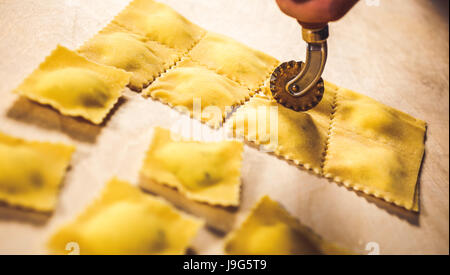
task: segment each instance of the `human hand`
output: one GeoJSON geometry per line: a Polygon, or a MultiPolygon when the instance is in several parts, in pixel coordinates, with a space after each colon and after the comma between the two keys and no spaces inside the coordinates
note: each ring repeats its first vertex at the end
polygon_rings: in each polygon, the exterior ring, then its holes
{"type": "Polygon", "coordinates": [[[329,22],[338,20],[344,16],[359,0],[276,0],[278,5],[283,12],[289,16],[296,18],[301,25],[306,28],[322,28],[329,22]]]}

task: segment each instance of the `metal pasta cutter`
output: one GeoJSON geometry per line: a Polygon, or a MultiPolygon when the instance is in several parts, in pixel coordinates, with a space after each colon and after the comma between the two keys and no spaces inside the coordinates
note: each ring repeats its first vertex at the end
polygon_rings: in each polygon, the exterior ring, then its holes
{"type": "Polygon", "coordinates": [[[273,73],[270,80],[270,89],[277,102],[286,107],[298,111],[306,111],[315,107],[322,99],[324,92],[324,83],[321,77],[324,70],[327,57],[327,39],[329,35],[328,24],[324,27],[318,28],[306,28],[303,25],[302,32],[303,40],[308,43],[305,63],[301,62],[293,61],[286,62],[277,67],[273,73]]]}

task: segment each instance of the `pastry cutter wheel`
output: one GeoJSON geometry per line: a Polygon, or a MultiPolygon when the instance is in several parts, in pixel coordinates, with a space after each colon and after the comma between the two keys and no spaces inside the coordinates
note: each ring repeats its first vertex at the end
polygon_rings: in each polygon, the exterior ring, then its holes
{"type": "Polygon", "coordinates": [[[296,111],[306,111],[315,107],[322,99],[324,92],[324,82],[321,76],[324,70],[327,57],[327,39],[329,35],[328,25],[317,27],[313,25],[308,25],[302,24],[302,32],[303,40],[308,43],[307,47],[306,60],[304,63],[300,61],[291,61],[283,63],[275,69],[270,79],[270,89],[274,98],[282,105],[296,111]]]}

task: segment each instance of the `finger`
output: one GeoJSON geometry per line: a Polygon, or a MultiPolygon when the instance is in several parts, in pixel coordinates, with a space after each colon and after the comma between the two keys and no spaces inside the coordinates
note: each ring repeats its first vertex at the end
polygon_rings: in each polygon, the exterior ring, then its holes
{"type": "Polygon", "coordinates": [[[286,14],[297,19],[303,23],[326,23],[330,21],[335,21],[339,19],[346,14],[346,12],[350,9],[356,4],[358,0],[276,0],[277,3],[282,11],[286,14]]]}

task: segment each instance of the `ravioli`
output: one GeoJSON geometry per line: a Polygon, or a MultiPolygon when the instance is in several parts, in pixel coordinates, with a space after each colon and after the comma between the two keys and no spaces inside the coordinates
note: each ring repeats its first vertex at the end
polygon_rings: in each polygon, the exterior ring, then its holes
{"type": "Polygon", "coordinates": [[[183,107],[188,109],[192,117],[199,119],[214,128],[218,128],[222,123],[227,113],[231,111],[231,107],[241,104],[253,94],[250,90],[229,79],[191,61],[188,59],[183,61],[175,68],[169,71],[158,79],[149,87],[143,91],[143,96],[150,96],[174,107],[183,107]]]}
{"type": "Polygon", "coordinates": [[[386,143],[406,151],[416,148],[419,152],[423,150],[424,138],[424,134],[426,127],[425,123],[406,114],[392,108],[384,105],[366,96],[354,92],[347,89],[341,89],[339,94],[337,110],[334,121],[336,127],[344,128],[364,136],[371,139],[386,143]]]}
{"type": "MultiPolygon", "coordinates": [[[[239,109],[233,116],[231,121],[228,125],[237,137],[242,138],[262,146],[265,150],[273,152],[306,168],[320,174],[321,170],[321,162],[325,151],[329,125],[329,121],[322,120],[320,115],[318,115],[314,112],[296,112],[278,105],[275,101],[264,96],[256,95],[249,102],[239,109]]],[[[321,103],[326,105],[326,100],[321,103]]]]}
{"type": "Polygon", "coordinates": [[[70,161],[75,148],[67,145],[33,141],[27,141],[0,133],[0,201],[12,206],[43,212],[52,212],[57,202],[57,196],[70,161]]]}
{"type": "Polygon", "coordinates": [[[122,69],[132,74],[129,85],[131,89],[138,91],[151,82],[166,68],[174,64],[178,58],[178,52],[168,47],[144,37],[130,32],[114,23],[113,22],[82,46],[78,51],[82,55],[92,61],[102,64],[122,69]]]}
{"type": "Polygon", "coordinates": [[[259,51],[250,48],[232,39],[222,35],[209,32],[190,53],[190,57],[195,61],[199,62],[204,65],[217,71],[238,82],[252,90],[256,90],[262,87],[264,82],[270,75],[279,63],[276,59],[259,51]]]}
{"type": "Polygon", "coordinates": [[[89,206],[73,221],[63,226],[52,235],[48,243],[49,250],[57,254],[64,254],[67,243],[73,242],[77,243],[80,249],[80,254],[163,254],[184,254],[191,241],[203,225],[203,221],[180,212],[164,200],[151,195],[145,194],[137,188],[126,182],[114,178],[108,182],[100,197],[89,206]]]}
{"type": "Polygon", "coordinates": [[[101,124],[121,95],[122,90],[124,89],[130,80],[131,74],[125,71],[91,62],[66,48],[59,45],[44,62],[29,76],[24,81],[15,91],[21,95],[39,103],[50,105],[64,115],[73,116],[80,116],[96,124],[101,124]]]}
{"type": "Polygon", "coordinates": [[[124,26],[132,31],[145,36],[152,40],[159,42],[165,45],[178,50],[184,52],[192,48],[199,39],[204,35],[205,31],[201,28],[190,22],[185,18],[167,5],[150,0],[135,0],[113,20],[118,24],[124,26]]]}
{"type": "Polygon", "coordinates": [[[325,81],[325,91],[323,100],[312,110],[297,113],[283,107],[274,101],[267,86],[262,91],[266,94],[255,96],[234,114],[227,125],[234,135],[259,145],[265,149],[308,169],[312,170],[317,174],[353,189],[385,200],[408,210],[419,211],[417,181],[424,152],[424,138],[426,130],[425,122],[416,119],[367,97],[339,87],[325,81]]]}
{"type": "Polygon", "coordinates": [[[419,172],[422,155],[421,151],[407,153],[400,150],[394,146],[387,145],[345,130],[337,128],[333,130],[333,135],[331,139],[324,167],[324,175],[335,181],[355,190],[380,198],[411,210],[418,211],[418,201],[416,195],[417,176],[419,172]]]}
{"type": "Polygon", "coordinates": [[[166,185],[176,189],[190,199],[214,205],[231,206],[236,206],[239,204],[240,180],[240,173],[243,149],[243,143],[236,141],[204,142],[184,140],[179,136],[165,129],[157,127],[154,130],[153,140],[148,151],[140,173],[141,177],[141,186],[145,189],[148,184],[154,183],[166,185]]]}
{"type": "Polygon", "coordinates": [[[251,212],[241,226],[229,235],[225,243],[225,251],[227,254],[244,255],[270,255],[329,254],[348,254],[350,252],[331,243],[325,241],[319,236],[311,230],[303,225],[293,217],[278,203],[272,200],[268,196],[264,196],[254,207],[251,212]]]}

